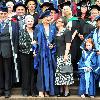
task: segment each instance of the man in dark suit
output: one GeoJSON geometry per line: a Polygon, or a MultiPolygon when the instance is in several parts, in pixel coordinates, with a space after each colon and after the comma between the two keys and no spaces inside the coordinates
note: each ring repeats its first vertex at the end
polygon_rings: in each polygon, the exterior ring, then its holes
{"type": "Polygon", "coordinates": [[[0,95],[3,96],[1,95],[5,94],[5,98],[9,98],[11,95],[11,81],[12,65],[12,60],[13,56],[17,56],[18,46],[18,31],[17,27],[16,22],[9,20],[8,20],[7,16],[8,18],[8,12],[6,7],[1,7],[2,19],[1,18],[0,29],[0,95]]]}

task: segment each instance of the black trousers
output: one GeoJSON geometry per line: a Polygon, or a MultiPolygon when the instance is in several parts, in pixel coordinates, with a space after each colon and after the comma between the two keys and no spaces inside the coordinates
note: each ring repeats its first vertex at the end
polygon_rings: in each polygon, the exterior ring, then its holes
{"type": "Polygon", "coordinates": [[[3,58],[0,54],[0,92],[3,93],[1,92],[9,93],[11,89],[11,72],[12,74],[11,70],[12,69],[11,60],[13,59],[9,58],[3,58]]]}
{"type": "Polygon", "coordinates": [[[32,53],[28,54],[20,53],[21,61],[21,72],[22,76],[21,74],[22,78],[22,93],[26,94],[30,94],[31,90],[31,76],[33,65],[32,66],[33,57],[32,53]]]}

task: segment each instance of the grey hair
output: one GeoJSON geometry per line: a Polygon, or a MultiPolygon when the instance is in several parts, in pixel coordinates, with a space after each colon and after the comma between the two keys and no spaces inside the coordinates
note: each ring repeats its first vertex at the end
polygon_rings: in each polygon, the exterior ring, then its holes
{"type": "Polygon", "coordinates": [[[34,17],[31,15],[26,15],[25,18],[25,24],[28,19],[32,19],[34,22],[34,17]]]}

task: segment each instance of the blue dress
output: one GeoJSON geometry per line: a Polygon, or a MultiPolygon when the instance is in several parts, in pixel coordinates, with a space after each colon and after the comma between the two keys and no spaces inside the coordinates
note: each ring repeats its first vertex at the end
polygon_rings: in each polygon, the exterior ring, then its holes
{"type": "Polygon", "coordinates": [[[97,59],[96,52],[83,50],[81,59],[80,59],[78,63],[78,67],[80,78],[79,93],[79,95],[88,94],[90,96],[95,96],[95,90],[96,92],[95,87],[95,73],[97,69],[97,65],[96,67],[97,63],[97,59]],[[90,67],[91,69],[91,70],[87,72],[86,70],[85,72],[85,68],[87,67],[90,67]]]}
{"type": "Polygon", "coordinates": [[[38,69],[37,82],[37,87],[39,91],[46,92],[48,91],[50,95],[54,95],[54,72],[56,65],[55,54],[56,50],[55,47],[52,49],[51,49],[48,47],[49,43],[53,44],[54,46],[55,42],[54,42],[56,30],[54,26],[50,25],[49,26],[49,35],[47,38],[46,34],[43,24],[38,24],[35,29],[35,33],[37,33],[38,50],[38,55],[37,53],[38,58],[37,59],[38,63],[36,64],[38,64],[37,69],[38,69]]]}
{"type": "MultiPolygon", "coordinates": [[[[85,42],[88,38],[92,38],[93,42],[94,42],[95,48],[96,51],[100,51],[100,30],[99,32],[100,29],[96,28],[92,31],[91,32],[85,39],[81,46],[82,49],[84,49],[85,42]]],[[[97,61],[98,63],[97,64],[98,68],[97,73],[100,74],[100,55],[96,55],[99,57],[97,57],[97,61]]]]}

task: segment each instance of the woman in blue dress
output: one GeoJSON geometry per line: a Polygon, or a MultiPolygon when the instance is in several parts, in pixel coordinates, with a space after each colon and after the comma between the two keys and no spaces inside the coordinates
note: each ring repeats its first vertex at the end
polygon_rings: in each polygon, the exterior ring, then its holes
{"type": "Polygon", "coordinates": [[[79,91],[79,95],[83,98],[85,98],[85,94],[89,95],[91,98],[94,98],[95,94],[95,72],[97,69],[97,57],[96,52],[93,51],[93,48],[94,44],[91,38],[87,39],[87,40],[85,44],[85,48],[82,52],[82,56],[78,63],[79,66],[78,67],[80,79],[79,91]]]}
{"type": "Polygon", "coordinates": [[[42,23],[38,24],[35,28],[35,32],[37,35],[36,39],[37,37],[38,48],[38,66],[37,71],[38,69],[37,82],[37,88],[39,92],[39,96],[41,97],[52,95],[54,95],[54,72],[56,63],[55,62],[55,41],[54,43],[56,29],[55,28],[55,27],[49,24],[50,20],[49,14],[50,16],[50,11],[45,11],[40,17],[41,20],[42,18],[42,23]],[[49,92],[49,95],[48,94],[49,92]]]}

